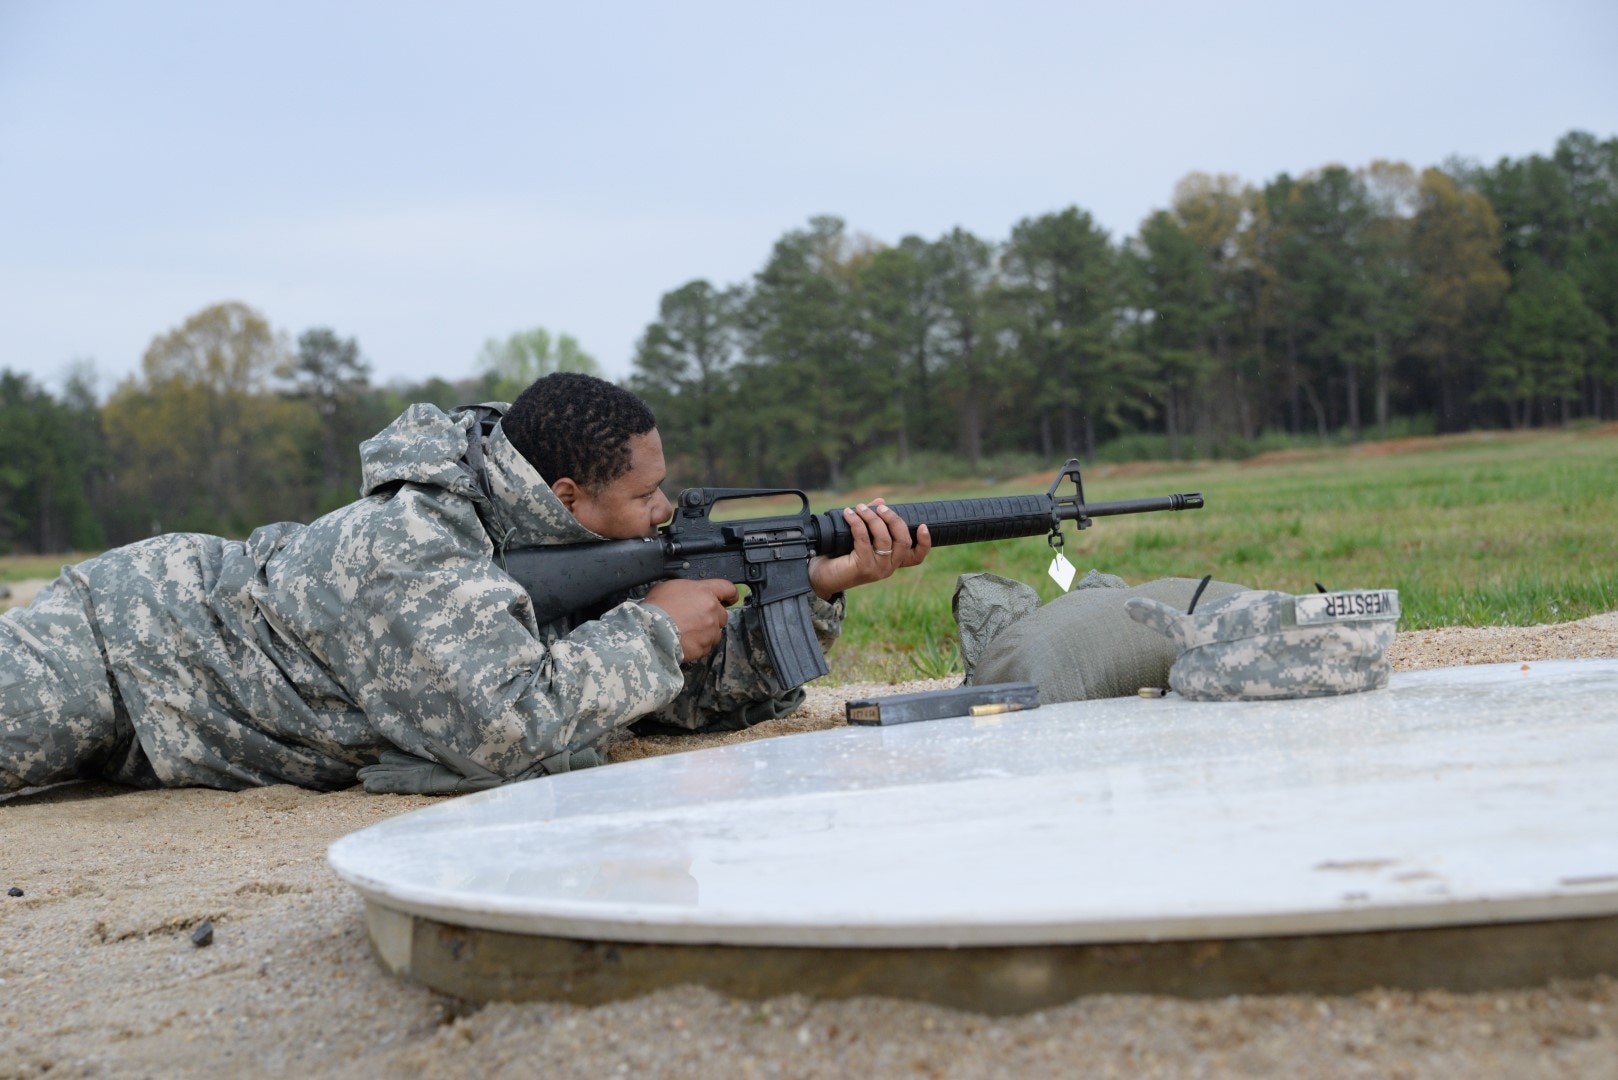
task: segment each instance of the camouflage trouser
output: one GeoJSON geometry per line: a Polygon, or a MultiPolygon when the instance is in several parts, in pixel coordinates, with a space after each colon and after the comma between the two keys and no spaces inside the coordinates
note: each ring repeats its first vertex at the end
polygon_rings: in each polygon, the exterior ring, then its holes
{"type": "Polygon", "coordinates": [[[155,786],[156,780],[127,715],[114,692],[83,585],[70,567],[29,606],[0,615],[0,792],[82,778],[102,778],[143,786],[155,786]]]}

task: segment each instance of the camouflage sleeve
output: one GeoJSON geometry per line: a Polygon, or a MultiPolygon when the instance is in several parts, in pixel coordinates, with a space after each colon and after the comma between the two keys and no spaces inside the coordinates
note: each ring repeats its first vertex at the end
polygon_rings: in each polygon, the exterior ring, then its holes
{"type": "Polygon", "coordinates": [[[305,597],[307,603],[337,603],[346,617],[321,648],[380,736],[402,750],[449,766],[468,761],[508,779],[526,773],[543,760],[584,745],[673,699],[682,686],[677,626],[668,614],[643,604],[624,603],[562,637],[543,634],[534,624],[529,596],[483,552],[467,548],[464,527],[450,507],[419,498],[407,517],[409,536],[397,536],[397,518],[378,520],[378,530],[409,551],[407,558],[369,543],[338,555],[352,560],[350,574],[334,565],[332,579],[352,597],[305,597]]]}
{"type": "MultiPolygon", "coordinates": [[[[773,700],[794,704],[801,694],[783,687],[769,660],[764,640],[763,621],[756,606],[744,605],[732,612],[723,641],[708,656],[683,666],[684,687],[672,702],[648,715],[657,724],[688,730],[726,724],[731,718],[760,703],[773,700]]],[[[822,650],[828,650],[840,635],[845,609],[845,597],[841,594],[829,602],[811,594],[810,615],[822,650]]],[[[747,726],[744,722],[727,726],[747,726]]]]}

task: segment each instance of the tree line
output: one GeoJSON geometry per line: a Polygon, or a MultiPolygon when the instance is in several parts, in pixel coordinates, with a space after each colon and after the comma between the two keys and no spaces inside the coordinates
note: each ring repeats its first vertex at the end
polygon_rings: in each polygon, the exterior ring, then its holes
{"type": "Polygon", "coordinates": [[[601,371],[573,337],[536,329],[487,342],[477,360],[478,374],[452,382],[438,377],[416,385],[376,387],[356,339],[314,327],[291,343],[251,306],[235,302],[211,305],[152,341],[139,368],[98,404],[91,372],[79,367],[56,398],[24,376],[0,368],[0,552],[93,550],[175,530],[242,536],[263,522],[309,519],[353,500],[361,478],[356,447],[416,401],[448,407],[487,400],[508,400],[535,378],[554,370],[601,371]]]}
{"type": "Polygon", "coordinates": [[[753,280],[721,288],[696,280],[667,294],[639,345],[631,384],[657,408],[667,444],[688,449],[685,476],[702,481],[838,487],[873,458],[891,473],[919,455],[930,468],[945,454],[980,473],[985,457],[1033,454],[1045,462],[1106,451],[1169,458],[1241,454],[1273,438],[1350,439],[1401,432],[1557,424],[1618,418],[1618,140],[1572,132],[1549,155],[1420,170],[1390,161],[1353,169],[1335,165],[1257,185],[1195,173],[1178,184],[1172,203],[1118,244],[1077,206],[1022,220],[999,242],[959,229],[933,240],[910,236],[889,247],[849,231],[837,217],[820,217],[781,238],[753,280]]]}
{"type": "MultiPolygon", "coordinates": [[[[908,235],[890,246],[852,231],[837,217],[818,217],[782,236],[752,279],[722,287],[695,280],[667,293],[638,343],[628,384],[653,405],[670,452],[671,482],[840,488],[852,482],[1029,471],[1065,458],[1237,456],[1277,442],[1618,420],[1618,141],[1572,131],[1548,155],[1423,169],[1382,161],[1355,170],[1336,165],[1251,186],[1229,176],[1188,175],[1170,204],[1116,243],[1078,206],[1022,220],[1000,241],[957,228],[933,240],[908,235]]],[[[54,396],[25,377],[0,368],[0,552],[92,549],[176,529],[239,535],[268,520],[306,520],[353,498],[358,482],[357,445],[413,401],[505,400],[549,370],[601,371],[575,339],[538,329],[487,342],[469,378],[379,388],[356,341],[327,328],[310,328],[291,343],[245,303],[214,304],[151,342],[140,368],[100,402],[85,371],[54,396]]]]}

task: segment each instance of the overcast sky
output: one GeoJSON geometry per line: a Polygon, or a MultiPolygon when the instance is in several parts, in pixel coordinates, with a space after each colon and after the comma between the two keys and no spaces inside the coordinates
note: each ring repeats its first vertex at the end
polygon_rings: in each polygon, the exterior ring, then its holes
{"type": "Polygon", "coordinates": [[[733,284],[758,271],[778,236],[825,212],[884,242],[962,227],[999,241],[1019,219],[1078,204],[1118,238],[1170,201],[1175,182],[1190,171],[1234,174],[1247,181],[1385,157],[1424,167],[1457,155],[1485,161],[1548,152],[1570,128],[1618,136],[1618,4],[1610,0],[1287,3],[748,3],[203,3],[0,0],[0,366],[28,372],[55,390],[76,357],[94,360],[103,393],[135,369],[150,340],[214,301],[243,300],[291,336],[316,325],[357,337],[380,382],[470,375],[483,340],[536,325],[571,333],[617,377],[663,294],[694,278],[733,284]]]}

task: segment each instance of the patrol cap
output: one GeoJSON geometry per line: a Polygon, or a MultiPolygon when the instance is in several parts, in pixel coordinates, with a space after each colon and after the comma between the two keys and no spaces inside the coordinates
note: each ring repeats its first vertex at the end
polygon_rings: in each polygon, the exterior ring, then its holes
{"type": "Polygon", "coordinates": [[[1353,590],[1298,596],[1272,591],[1252,590],[1215,600],[1187,614],[1151,598],[1131,598],[1125,606],[1129,616],[1168,638],[1180,652],[1169,672],[1169,687],[1190,700],[1262,700],[1337,695],[1386,687],[1391,668],[1386,654],[1394,639],[1400,610],[1397,590],[1353,590]]]}

